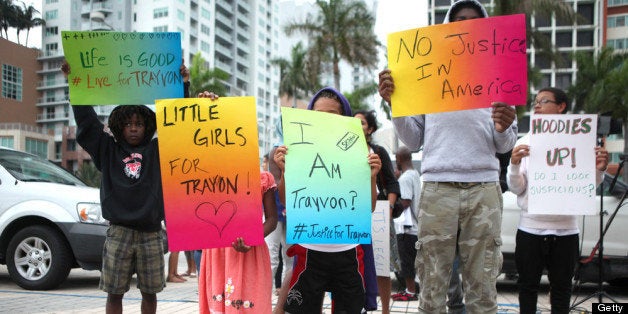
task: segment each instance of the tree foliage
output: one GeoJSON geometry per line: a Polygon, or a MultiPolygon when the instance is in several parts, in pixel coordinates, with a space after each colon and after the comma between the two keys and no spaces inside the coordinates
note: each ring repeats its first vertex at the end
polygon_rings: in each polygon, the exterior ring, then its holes
{"type": "Polygon", "coordinates": [[[27,46],[30,29],[39,26],[45,25],[45,20],[34,15],[41,13],[31,5],[27,6],[24,2],[21,2],[21,6],[14,4],[12,0],[0,0],[0,37],[5,36],[8,38],[8,28],[16,28],[18,45],[20,41],[19,35],[22,30],[27,30],[25,45],[27,46]],[[4,29],[4,35],[2,32],[4,29]]]}
{"type": "Polygon", "coordinates": [[[310,93],[312,93],[320,87],[319,78],[317,73],[310,73],[310,64],[307,60],[308,53],[301,42],[300,42],[291,49],[291,57],[289,60],[284,58],[278,58],[271,60],[272,64],[279,66],[280,70],[280,77],[279,94],[293,99],[293,107],[296,107],[296,100],[304,98],[310,93]]]}
{"type": "Polygon", "coordinates": [[[323,63],[331,63],[332,71],[334,78],[334,87],[340,90],[340,61],[344,60],[354,66],[362,66],[368,69],[374,69],[377,65],[377,48],[381,45],[377,39],[374,30],[375,18],[363,1],[353,0],[331,0],[327,1],[317,0],[316,5],[318,10],[316,15],[308,14],[305,21],[289,23],[285,28],[286,35],[291,35],[295,32],[300,32],[306,34],[312,44],[309,48],[309,57],[313,65],[318,64],[318,69],[323,68],[323,63]]]}
{"type": "Polygon", "coordinates": [[[87,161],[82,163],[82,164],[78,169],[75,174],[76,176],[89,186],[93,187],[100,188],[102,175],[100,171],[95,167],[93,163],[87,161]]]}
{"type": "Polygon", "coordinates": [[[193,56],[190,71],[190,95],[193,97],[199,93],[205,91],[210,91],[222,96],[227,96],[227,88],[224,82],[230,78],[230,75],[226,72],[218,68],[210,69],[208,68],[206,60],[202,57],[200,51],[193,56]]]}

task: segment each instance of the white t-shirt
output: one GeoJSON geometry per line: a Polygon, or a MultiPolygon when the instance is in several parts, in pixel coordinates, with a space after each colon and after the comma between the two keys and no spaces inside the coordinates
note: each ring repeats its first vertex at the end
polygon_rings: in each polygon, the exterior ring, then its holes
{"type": "Polygon", "coordinates": [[[411,169],[403,172],[398,180],[401,194],[401,199],[411,200],[411,206],[405,209],[403,213],[399,217],[394,219],[395,227],[396,234],[404,234],[402,233],[417,235],[418,233],[418,220],[417,222],[419,207],[419,201],[421,190],[421,186],[420,175],[416,169],[411,169]],[[404,226],[412,226],[411,228],[407,228],[404,226]]]}

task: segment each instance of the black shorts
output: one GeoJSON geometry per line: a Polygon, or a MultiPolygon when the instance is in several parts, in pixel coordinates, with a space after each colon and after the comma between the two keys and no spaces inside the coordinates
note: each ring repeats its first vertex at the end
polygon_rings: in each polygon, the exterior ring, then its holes
{"type": "Polygon", "coordinates": [[[417,235],[407,234],[397,234],[397,242],[401,265],[401,270],[400,275],[404,278],[414,278],[416,274],[415,268],[414,268],[417,251],[415,246],[418,239],[417,235]]]}
{"type": "Polygon", "coordinates": [[[359,314],[365,304],[365,299],[363,253],[361,246],[342,252],[323,252],[307,249],[299,245],[293,245],[288,251],[288,256],[294,256],[294,264],[293,273],[290,284],[290,288],[284,310],[290,313],[320,314],[325,290],[331,292],[334,303],[334,311],[342,313],[359,314]]]}

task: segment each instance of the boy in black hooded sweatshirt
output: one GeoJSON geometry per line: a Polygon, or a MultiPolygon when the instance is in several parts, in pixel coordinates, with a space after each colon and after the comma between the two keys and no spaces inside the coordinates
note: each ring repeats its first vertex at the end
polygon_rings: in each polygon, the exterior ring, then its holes
{"type": "MultiPolygon", "coordinates": [[[[122,313],[122,298],[129,289],[132,276],[137,273],[138,287],[142,293],[141,313],[155,313],[157,306],[156,293],[162,291],[165,286],[164,269],[164,253],[161,222],[164,218],[164,208],[159,160],[158,141],[154,136],[156,131],[156,117],[154,112],[145,105],[127,105],[116,107],[109,116],[108,125],[113,137],[105,131],[92,106],[72,106],[77,126],[77,142],[90,154],[95,166],[103,173],[100,194],[103,217],[110,222],[103,252],[103,264],[99,287],[108,294],[106,305],[106,313],[122,313]]],[[[184,82],[184,95],[188,98],[189,72],[183,64],[180,69],[184,82]]],[[[66,77],[70,72],[70,66],[66,62],[61,67],[66,77]]]]}

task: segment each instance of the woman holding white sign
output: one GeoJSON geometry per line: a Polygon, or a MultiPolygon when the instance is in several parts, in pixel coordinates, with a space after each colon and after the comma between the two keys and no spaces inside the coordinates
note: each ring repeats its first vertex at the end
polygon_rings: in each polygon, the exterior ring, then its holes
{"type": "MultiPolygon", "coordinates": [[[[517,195],[517,202],[522,211],[516,238],[515,258],[518,275],[520,313],[536,313],[538,292],[543,269],[547,269],[550,286],[550,300],[552,313],[568,313],[574,269],[578,256],[579,232],[576,215],[537,215],[528,213],[528,166],[531,147],[529,145],[530,133],[517,141],[513,150],[508,171],[507,179],[510,190],[517,195]]],[[[565,113],[569,102],[568,98],[564,91],[551,87],[540,90],[532,104],[534,114],[558,114],[565,113]]],[[[603,147],[596,147],[591,151],[596,153],[596,185],[600,184],[608,164],[608,151],[603,147]]]]}

